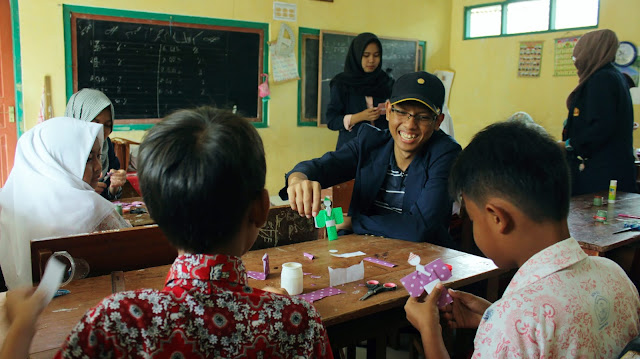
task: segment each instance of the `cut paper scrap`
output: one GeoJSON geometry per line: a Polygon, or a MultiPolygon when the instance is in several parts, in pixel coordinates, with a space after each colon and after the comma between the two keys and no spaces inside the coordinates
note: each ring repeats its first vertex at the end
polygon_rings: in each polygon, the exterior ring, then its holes
{"type": "Polygon", "coordinates": [[[389,267],[394,267],[398,265],[376,258],[372,257],[367,257],[363,260],[370,262],[384,266],[389,267]]]}
{"type": "Polygon", "coordinates": [[[135,207],[144,206],[145,204],[144,202],[138,201],[130,202],[113,201],[112,204],[117,205],[121,205],[123,209],[130,209],[135,207]]]}
{"type": "MultiPolygon", "coordinates": [[[[452,276],[451,272],[445,263],[440,259],[436,259],[436,260],[424,266],[412,273],[404,277],[400,281],[412,297],[419,297],[423,291],[430,293],[437,283],[447,280],[452,276]]],[[[443,307],[453,301],[448,292],[449,291],[443,291],[438,301],[438,306],[443,307]]],[[[411,260],[409,264],[413,264],[411,260]]]]}
{"type": "Polygon", "coordinates": [[[346,258],[365,255],[367,254],[361,251],[357,251],[357,252],[346,253],[338,254],[330,254],[333,256],[342,258],[346,258]]]}
{"type": "Polygon", "coordinates": [[[346,268],[335,268],[328,267],[330,278],[330,286],[335,286],[347,283],[364,279],[364,265],[362,260],[360,263],[346,268]]]}
{"type": "Polygon", "coordinates": [[[253,279],[260,280],[266,280],[266,279],[270,273],[269,261],[269,257],[267,253],[265,253],[262,259],[263,263],[263,271],[262,273],[254,271],[247,271],[247,276],[253,279]]]}
{"type": "Polygon", "coordinates": [[[316,257],[314,255],[306,252],[303,252],[303,256],[310,260],[312,260],[316,257]]]}
{"type": "Polygon", "coordinates": [[[346,293],[338,288],[328,287],[323,289],[317,290],[312,292],[299,295],[297,296],[300,298],[312,303],[326,297],[346,293]]]}

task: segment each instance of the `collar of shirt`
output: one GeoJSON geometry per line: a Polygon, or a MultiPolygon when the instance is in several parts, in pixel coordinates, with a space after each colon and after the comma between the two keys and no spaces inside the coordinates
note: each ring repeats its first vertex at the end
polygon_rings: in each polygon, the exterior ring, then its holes
{"type": "Polygon", "coordinates": [[[587,256],[576,240],[571,237],[548,247],[537,253],[526,261],[517,272],[509,284],[503,295],[504,297],[518,290],[561,270],[569,267],[587,258],[587,256]]]}
{"type": "Polygon", "coordinates": [[[178,256],[170,268],[166,282],[166,286],[173,282],[184,280],[219,281],[223,281],[243,285],[247,285],[247,279],[246,270],[240,257],[219,254],[215,255],[197,254],[188,254],[186,255],[178,256]]]}
{"type": "Polygon", "coordinates": [[[408,166],[406,171],[404,171],[399,168],[395,159],[395,155],[393,150],[392,149],[390,156],[389,162],[389,166],[390,170],[396,172],[401,173],[403,178],[407,176],[409,171],[411,167],[411,164],[408,166]]]}

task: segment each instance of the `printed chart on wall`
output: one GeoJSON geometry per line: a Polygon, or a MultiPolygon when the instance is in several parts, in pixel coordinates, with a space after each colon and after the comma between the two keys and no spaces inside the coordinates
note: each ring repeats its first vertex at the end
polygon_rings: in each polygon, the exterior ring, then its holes
{"type": "Polygon", "coordinates": [[[580,37],[579,35],[575,37],[571,37],[555,39],[555,51],[554,72],[554,76],[577,76],[577,70],[574,65],[572,58],[573,50],[580,37]]]}
{"type": "Polygon", "coordinates": [[[534,42],[520,42],[519,56],[518,75],[520,77],[539,77],[540,75],[543,41],[538,41],[534,42]]]}

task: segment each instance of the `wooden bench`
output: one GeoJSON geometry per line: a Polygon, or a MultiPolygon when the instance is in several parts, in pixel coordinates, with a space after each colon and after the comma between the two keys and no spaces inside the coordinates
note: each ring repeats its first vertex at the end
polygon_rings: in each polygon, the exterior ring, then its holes
{"type": "MultiPolygon", "coordinates": [[[[108,274],[114,271],[127,271],[163,265],[171,264],[177,255],[177,251],[170,243],[156,224],[125,229],[34,240],[31,241],[32,278],[34,282],[39,282],[49,257],[56,251],[67,251],[72,257],[85,259],[90,267],[89,276],[96,276],[108,274]]],[[[318,230],[314,225],[313,219],[308,219],[291,210],[289,205],[271,207],[266,224],[259,233],[258,237],[251,250],[256,250],[314,240],[318,238],[318,230]]]]}

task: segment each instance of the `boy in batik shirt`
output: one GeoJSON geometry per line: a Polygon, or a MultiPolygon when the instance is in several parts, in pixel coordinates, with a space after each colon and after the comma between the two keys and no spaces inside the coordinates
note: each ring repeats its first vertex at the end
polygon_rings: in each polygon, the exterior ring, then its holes
{"type": "Polygon", "coordinates": [[[240,257],[250,249],[266,219],[269,207],[269,195],[264,187],[266,167],[262,142],[256,130],[244,119],[231,113],[204,107],[193,110],[183,110],[172,114],[149,131],[140,147],[139,177],[144,199],[152,217],[178,251],[178,255],[170,270],[163,291],[145,289],[112,294],[84,315],[55,357],[149,357],[218,358],[332,358],[329,342],[319,314],[304,300],[249,287],[245,268],[240,257]]]}

